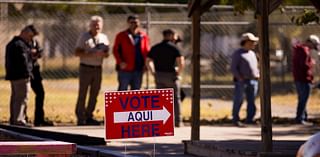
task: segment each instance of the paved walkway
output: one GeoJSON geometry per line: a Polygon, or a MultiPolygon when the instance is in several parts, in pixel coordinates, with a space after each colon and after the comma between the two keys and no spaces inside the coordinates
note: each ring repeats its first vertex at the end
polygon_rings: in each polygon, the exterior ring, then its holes
{"type": "MultiPolygon", "coordinates": [[[[154,149],[157,157],[174,156],[174,157],[183,156],[189,156],[184,154],[184,147],[182,141],[185,140],[190,140],[191,130],[191,126],[184,126],[186,127],[175,128],[175,136],[148,138],[123,139],[119,140],[107,140],[107,146],[100,146],[106,149],[113,150],[120,152],[138,156],[152,156],[154,149]]],[[[215,140],[219,141],[236,140],[261,140],[261,130],[260,126],[251,126],[243,128],[234,127],[230,125],[222,125],[218,126],[201,126],[200,131],[200,140],[215,140]]],[[[320,126],[308,127],[297,125],[273,125],[273,140],[287,140],[298,141],[302,140],[305,141],[308,137],[316,132],[320,131],[320,126]]],[[[61,132],[80,134],[91,136],[104,138],[105,133],[104,130],[104,126],[59,126],[55,127],[34,127],[37,129],[61,132]]]]}

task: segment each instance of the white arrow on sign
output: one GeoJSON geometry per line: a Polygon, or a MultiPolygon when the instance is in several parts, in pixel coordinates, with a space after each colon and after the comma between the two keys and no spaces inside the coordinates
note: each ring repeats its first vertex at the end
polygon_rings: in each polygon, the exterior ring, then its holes
{"type": "Polygon", "coordinates": [[[163,109],[159,110],[152,110],[134,111],[118,112],[114,112],[114,123],[122,123],[135,122],[139,122],[158,121],[163,121],[163,123],[164,125],[170,116],[171,115],[165,107],[163,105],[163,109]]]}

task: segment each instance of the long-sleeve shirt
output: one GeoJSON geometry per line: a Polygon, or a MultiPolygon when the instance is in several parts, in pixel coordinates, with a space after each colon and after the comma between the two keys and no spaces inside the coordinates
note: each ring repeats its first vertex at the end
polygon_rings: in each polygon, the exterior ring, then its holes
{"type": "Polygon", "coordinates": [[[234,52],[232,56],[231,71],[235,79],[235,80],[248,79],[255,79],[259,78],[260,74],[259,75],[258,63],[257,58],[255,52],[251,50],[248,50],[241,48],[234,52]]]}
{"type": "Polygon", "coordinates": [[[15,36],[6,46],[5,63],[6,74],[5,79],[8,80],[13,80],[26,79],[32,76],[32,66],[31,49],[29,44],[19,36],[15,36]]]}
{"type": "Polygon", "coordinates": [[[302,44],[298,44],[293,47],[292,67],[293,75],[295,81],[305,82],[312,83],[313,79],[313,75],[312,70],[314,62],[311,56],[309,47],[306,47],[308,46],[302,44]]]}
{"type": "Polygon", "coordinates": [[[140,62],[140,63],[144,64],[147,55],[150,49],[149,42],[149,38],[145,32],[139,31],[138,35],[140,36],[140,45],[136,45],[135,42],[133,35],[128,31],[130,30],[124,30],[116,35],[116,36],[113,48],[113,54],[115,58],[116,62],[117,70],[120,70],[130,72],[131,72],[138,69],[135,68],[140,65],[136,65],[139,60],[140,62]],[[127,66],[123,69],[119,69],[119,64],[123,62],[127,64],[127,66]],[[138,47],[139,49],[140,47],[140,55],[136,53],[138,47]],[[141,54],[143,58],[140,60],[135,57],[139,57],[141,54]]]}

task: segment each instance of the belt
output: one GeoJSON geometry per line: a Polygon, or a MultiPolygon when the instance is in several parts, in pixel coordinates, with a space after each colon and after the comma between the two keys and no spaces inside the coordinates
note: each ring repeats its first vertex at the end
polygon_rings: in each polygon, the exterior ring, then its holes
{"type": "Polygon", "coordinates": [[[80,66],[91,68],[102,68],[102,66],[100,65],[97,66],[93,65],[89,65],[81,63],[80,62],[80,66]]]}
{"type": "Polygon", "coordinates": [[[259,78],[245,78],[247,79],[243,79],[246,80],[259,80],[259,78]]]}

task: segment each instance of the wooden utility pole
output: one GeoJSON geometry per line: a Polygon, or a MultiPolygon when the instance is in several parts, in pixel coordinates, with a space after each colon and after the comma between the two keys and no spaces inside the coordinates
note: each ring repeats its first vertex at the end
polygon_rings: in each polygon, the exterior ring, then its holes
{"type": "Polygon", "coordinates": [[[258,33],[260,38],[259,45],[259,50],[260,61],[259,59],[260,67],[260,88],[261,110],[261,132],[263,147],[263,152],[272,152],[272,127],[271,104],[271,93],[270,86],[271,88],[270,77],[270,65],[269,42],[269,18],[268,20],[269,14],[269,0],[257,0],[258,20],[258,33]]]}
{"type": "Polygon", "coordinates": [[[192,47],[193,51],[192,62],[192,119],[191,126],[192,124],[191,136],[191,140],[199,140],[200,134],[200,27],[201,15],[200,8],[197,7],[194,11],[192,15],[192,47]]]}
{"type": "MultiPolygon", "coordinates": [[[[151,20],[151,16],[150,7],[148,6],[145,7],[146,23],[146,32],[149,37],[150,33],[150,27],[151,29],[150,25],[151,26],[150,22],[151,20]]],[[[148,69],[146,72],[146,87],[144,88],[149,89],[149,82],[150,84],[149,78],[150,74],[148,69]]],[[[149,4],[149,0],[146,0],[146,3],[149,4]]]]}

